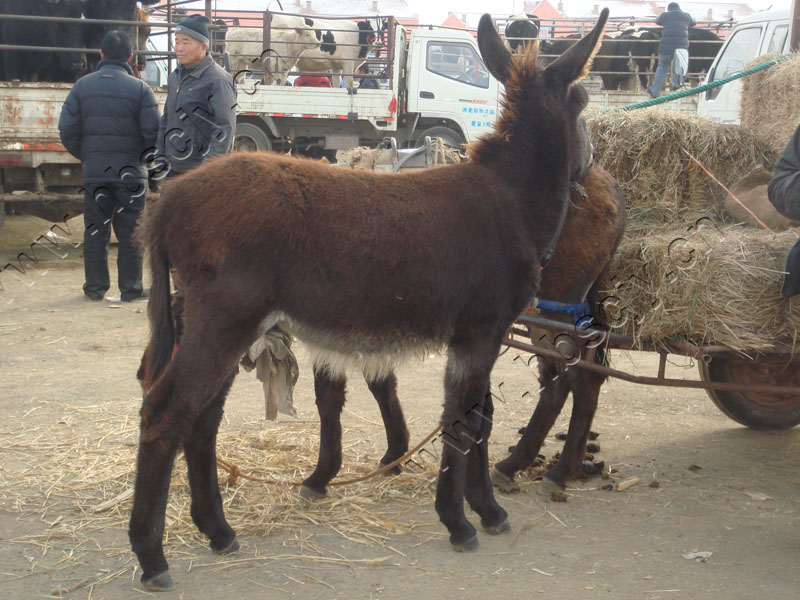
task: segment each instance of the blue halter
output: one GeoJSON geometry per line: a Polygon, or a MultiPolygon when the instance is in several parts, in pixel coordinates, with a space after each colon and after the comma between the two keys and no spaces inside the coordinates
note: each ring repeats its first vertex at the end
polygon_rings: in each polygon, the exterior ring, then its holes
{"type": "Polygon", "coordinates": [[[584,327],[591,325],[591,309],[589,304],[586,300],[577,304],[571,304],[555,301],[534,298],[533,303],[538,310],[552,314],[562,314],[572,316],[575,325],[584,327]]]}

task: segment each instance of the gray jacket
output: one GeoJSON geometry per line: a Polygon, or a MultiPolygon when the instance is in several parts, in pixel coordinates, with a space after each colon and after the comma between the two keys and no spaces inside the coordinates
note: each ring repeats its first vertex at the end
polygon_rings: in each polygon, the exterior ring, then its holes
{"type": "Polygon", "coordinates": [[[201,63],[188,71],[180,66],[169,75],[167,100],[160,124],[156,149],[156,157],[166,157],[172,172],[183,173],[198,166],[208,157],[230,153],[234,145],[236,92],[232,76],[214,62],[209,54],[201,63]]]}

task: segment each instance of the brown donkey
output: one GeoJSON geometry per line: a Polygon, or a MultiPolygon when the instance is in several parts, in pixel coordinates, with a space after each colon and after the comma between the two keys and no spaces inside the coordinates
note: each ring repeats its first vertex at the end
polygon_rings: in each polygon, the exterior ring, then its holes
{"type": "Polygon", "coordinates": [[[262,327],[281,320],[316,351],[316,366],[341,379],[347,366],[360,365],[372,380],[387,376],[395,359],[447,346],[448,362],[445,377],[444,442],[435,506],[456,550],[477,548],[476,531],[463,514],[465,497],[488,533],[508,532],[507,514],[494,499],[486,449],[493,409],[488,380],[506,329],[538,290],[541,263],[566,215],[570,171],[591,162],[591,146],[577,125],[588,96],[578,81],[587,74],[609,13],[605,8],[593,30],[546,68],[537,67],[535,46],[522,57],[511,57],[487,14],[480,21],[477,41],[488,70],[505,85],[504,106],[493,132],[472,147],[470,162],[409,174],[344,171],[322,164],[274,155],[244,153],[218,159],[174,180],[148,214],[145,241],[153,280],[148,308],[152,332],[140,371],[144,390],[135,488],[129,535],[148,588],[158,590],[173,587],[162,545],[170,473],[178,448],[183,447],[189,471],[193,520],[218,553],[237,549],[236,535],[224,518],[215,465],[215,442],[225,390],[240,358],[262,327]],[[175,268],[185,287],[185,314],[182,344],[171,359],[175,333],[170,310],[169,267],[175,268]]]}
{"type": "MultiPolygon", "coordinates": [[[[625,231],[626,215],[622,192],[614,179],[603,168],[593,167],[571,192],[567,217],[552,258],[543,270],[537,295],[542,298],[576,306],[587,300],[586,310],[578,316],[590,318],[594,328],[607,329],[598,291],[608,288],[608,268],[625,231]]],[[[570,391],[573,395],[572,419],[564,449],[555,467],[545,475],[545,482],[564,488],[568,477],[580,467],[584,456],[586,443],[604,376],[576,368],[567,368],[568,359],[559,361],[538,356],[541,389],[539,402],[522,438],[510,456],[495,466],[492,473],[492,482],[504,492],[516,491],[520,487],[512,481],[515,473],[528,467],[537,456],[545,438],[561,410],[570,391]]],[[[338,472],[342,460],[340,415],[345,401],[344,380],[330,377],[326,372],[315,372],[316,400],[321,419],[321,442],[317,469],[303,483],[301,494],[306,497],[317,498],[325,495],[327,485],[338,472]]],[[[408,449],[408,433],[396,391],[397,385],[394,373],[370,383],[370,388],[379,405],[387,436],[388,448],[380,462],[384,466],[403,456],[408,449]]],[[[597,339],[584,337],[577,329],[567,342],[572,353],[605,365],[605,348],[597,339]]],[[[561,344],[556,345],[553,335],[542,331],[531,333],[536,344],[562,348],[561,344]]],[[[573,317],[555,314],[547,317],[573,323],[573,317]]]]}

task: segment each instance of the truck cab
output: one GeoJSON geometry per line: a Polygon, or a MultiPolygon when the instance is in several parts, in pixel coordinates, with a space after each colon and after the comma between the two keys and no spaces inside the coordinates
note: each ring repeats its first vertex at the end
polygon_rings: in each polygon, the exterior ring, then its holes
{"type": "Polygon", "coordinates": [[[413,130],[419,147],[425,136],[450,138],[445,140],[453,145],[472,140],[491,129],[497,114],[500,85],[489,73],[482,61],[475,38],[460,31],[417,29],[412,34],[408,51],[407,112],[418,116],[413,130]],[[445,129],[450,129],[453,133],[449,134],[445,129]]]}
{"type": "MultiPolygon", "coordinates": [[[[790,15],[788,10],[775,10],[758,13],[742,19],[734,28],[713,62],[706,79],[706,83],[717,81],[744,70],[746,65],[758,57],[767,54],[788,52],[790,43],[789,34],[790,15]]],[[[734,80],[723,85],[706,91],[698,99],[698,115],[716,122],[740,124],[740,100],[742,85],[741,80],[734,80]]]]}

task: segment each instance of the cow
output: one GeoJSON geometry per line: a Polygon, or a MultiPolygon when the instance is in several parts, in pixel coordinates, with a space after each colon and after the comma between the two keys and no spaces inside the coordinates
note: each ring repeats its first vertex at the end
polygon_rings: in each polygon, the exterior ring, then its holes
{"type": "Polygon", "coordinates": [[[304,51],[297,63],[298,70],[306,72],[323,73],[330,71],[333,75],[333,87],[339,87],[343,75],[348,88],[353,88],[353,75],[361,64],[363,64],[376,41],[376,34],[371,24],[367,21],[330,20],[314,19],[306,17],[305,21],[314,29],[318,43],[317,47],[304,51]]]}
{"type": "MultiPolygon", "coordinates": [[[[141,25],[138,27],[136,44],[137,49],[140,53],[136,56],[136,62],[137,68],[140,73],[144,72],[146,65],[146,54],[140,54],[147,51],[147,41],[151,33],[151,27],[148,25],[141,25]]],[[[141,8],[137,8],[136,21],[145,22],[149,21],[149,14],[141,8]]]]}
{"type": "Polygon", "coordinates": [[[689,37],[689,61],[688,72],[692,74],[700,74],[708,72],[714,59],[722,46],[723,40],[711,30],[704,28],[692,27],[688,29],[689,37]]]}
{"type": "MultiPolygon", "coordinates": [[[[636,27],[613,33],[606,37],[593,65],[594,71],[606,71],[601,76],[605,90],[635,90],[637,86],[636,74],[641,88],[646,88],[657,63],[659,42],[661,33],[660,28],[636,27]]],[[[689,29],[689,73],[696,74],[707,71],[723,42],[718,36],[708,29],[693,27],[689,29]]]]}
{"type": "Polygon", "coordinates": [[[653,72],[658,53],[659,32],[649,28],[635,27],[612,33],[604,38],[603,45],[598,53],[593,66],[593,70],[598,71],[603,82],[604,90],[636,90],[640,82],[642,88],[647,87],[649,74],[653,72]],[[637,83],[637,74],[639,79],[637,83]]]}
{"type": "Polygon", "coordinates": [[[292,70],[303,52],[319,46],[314,30],[299,17],[272,15],[269,49],[263,51],[263,34],[261,28],[230,27],[225,34],[226,49],[230,59],[230,69],[236,76],[238,80],[256,66],[265,68],[264,83],[282,85],[286,82],[288,72],[292,70]]]}
{"type": "MultiPolygon", "coordinates": [[[[76,77],[84,71],[86,63],[85,55],[80,52],[47,52],[14,50],[3,52],[3,77],[9,80],[36,81],[74,81],[76,77]]],[[[3,43],[13,45],[33,45],[57,48],[82,48],[80,24],[68,23],[3,20],[0,24],[0,38],[3,43]]],[[[47,17],[80,18],[86,0],[3,0],[2,11],[8,14],[14,14],[47,17]]]]}
{"type": "Polygon", "coordinates": [[[509,17],[505,29],[505,34],[506,44],[512,53],[520,51],[526,43],[538,38],[540,27],[540,20],[532,14],[522,13],[509,17]]]}
{"type": "MultiPolygon", "coordinates": [[[[88,19],[100,19],[118,21],[137,21],[137,0],[85,0],[84,16],[88,19]]],[[[92,49],[99,49],[102,40],[107,31],[116,30],[124,32],[129,36],[134,47],[139,48],[137,30],[136,26],[132,25],[108,24],[109,25],[93,24],[85,26],[84,35],[85,47],[92,49]]],[[[99,59],[99,55],[92,53],[89,58],[90,70],[94,70],[99,59]]],[[[146,6],[158,4],[161,0],[141,0],[141,4],[146,6]]]]}

